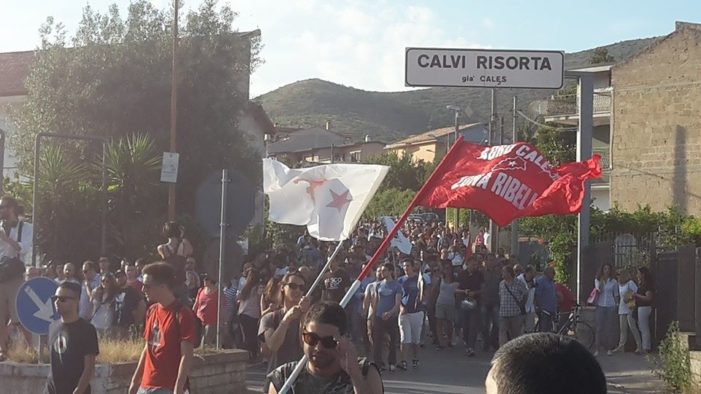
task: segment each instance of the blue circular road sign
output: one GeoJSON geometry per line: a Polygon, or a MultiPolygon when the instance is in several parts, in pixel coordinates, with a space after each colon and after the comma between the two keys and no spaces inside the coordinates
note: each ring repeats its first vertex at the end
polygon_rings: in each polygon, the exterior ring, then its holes
{"type": "Polygon", "coordinates": [[[29,331],[38,335],[44,335],[48,334],[50,324],[59,318],[54,308],[51,298],[55,293],[58,286],[55,281],[44,277],[37,277],[25,282],[19,289],[16,298],[16,306],[19,319],[21,324],[29,331]]]}

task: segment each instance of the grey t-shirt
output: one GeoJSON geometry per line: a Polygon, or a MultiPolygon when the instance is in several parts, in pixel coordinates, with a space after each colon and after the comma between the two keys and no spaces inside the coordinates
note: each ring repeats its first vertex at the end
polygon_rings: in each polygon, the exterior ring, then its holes
{"type": "MultiPolygon", "coordinates": [[[[284,340],[278,350],[272,353],[269,359],[267,371],[268,373],[283,364],[293,361],[297,361],[302,358],[303,354],[302,347],[300,342],[299,321],[293,321],[288,326],[284,340]]],[[[285,312],[281,309],[278,309],[263,316],[260,321],[259,330],[259,339],[263,342],[265,342],[264,334],[267,329],[277,329],[281,322],[285,312]]]]}
{"type": "Polygon", "coordinates": [[[441,278],[440,282],[439,293],[437,298],[436,303],[442,305],[455,305],[455,292],[458,287],[459,283],[457,282],[448,283],[441,278]]]}
{"type": "MultiPolygon", "coordinates": [[[[354,391],[351,379],[349,375],[343,371],[332,377],[328,378],[316,377],[309,373],[306,366],[300,373],[294,384],[292,386],[290,392],[294,394],[316,394],[320,393],[331,394],[352,394],[354,391]]],[[[282,365],[269,374],[268,378],[278,392],[279,392],[286,380],[291,374],[297,364],[297,361],[282,365]]],[[[358,363],[364,377],[366,376],[370,368],[377,368],[375,365],[364,358],[358,358],[358,363]]]]}

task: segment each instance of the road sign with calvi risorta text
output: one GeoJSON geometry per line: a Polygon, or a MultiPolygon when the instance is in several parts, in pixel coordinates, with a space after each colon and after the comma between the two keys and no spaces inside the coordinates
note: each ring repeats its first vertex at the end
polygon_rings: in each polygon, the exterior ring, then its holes
{"type": "Polygon", "coordinates": [[[407,86],[420,87],[477,87],[500,88],[533,88],[558,89],[563,86],[564,76],[564,53],[559,51],[497,50],[467,49],[417,48],[407,48],[405,60],[405,82],[407,86]]]}
{"type": "Polygon", "coordinates": [[[58,286],[56,282],[51,279],[43,277],[38,277],[29,280],[22,285],[19,289],[16,298],[16,306],[18,315],[20,322],[27,330],[36,335],[44,335],[48,334],[50,324],[58,318],[57,314],[54,309],[51,298],[55,293],[58,286]]]}

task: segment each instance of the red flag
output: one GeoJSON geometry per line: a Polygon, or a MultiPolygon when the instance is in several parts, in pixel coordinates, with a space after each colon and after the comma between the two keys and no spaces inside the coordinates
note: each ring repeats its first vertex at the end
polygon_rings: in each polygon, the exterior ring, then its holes
{"type": "Polygon", "coordinates": [[[433,178],[432,184],[426,185],[425,193],[418,198],[418,205],[440,208],[452,207],[477,209],[493,219],[499,226],[503,226],[520,217],[553,214],[570,214],[578,212],[581,208],[584,192],[584,182],[588,179],[601,177],[601,169],[599,164],[600,156],[596,155],[587,161],[568,163],[558,167],[553,167],[536,148],[529,144],[522,142],[510,145],[490,146],[477,145],[460,140],[444,159],[443,173],[433,178]]]}

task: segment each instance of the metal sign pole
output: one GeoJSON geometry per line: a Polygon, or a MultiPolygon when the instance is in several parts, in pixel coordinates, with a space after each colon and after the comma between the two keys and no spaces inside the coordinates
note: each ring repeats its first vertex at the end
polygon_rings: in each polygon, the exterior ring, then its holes
{"type": "MultiPolygon", "coordinates": [[[[567,76],[577,77],[578,81],[579,113],[580,117],[577,138],[577,161],[588,160],[592,155],[593,102],[593,77],[587,73],[574,73],[568,72],[567,76]]],[[[584,188],[584,196],[582,204],[582,208],[578,216],[578,231],[576,281],[576,294],[578,302],[582,302],[581,281],[581,272],[584,256],[584,251],[589,243],[590,219],[591,187],[590,181],[586,181],[584,188]]]]}
{"type": "Polygon", "coordinates": [[[221,195],[221,206],[220,229],[219,261],[218,270],[218,294],[216,340],[216,348],[221,349],[221,309],[223,293],[222,292],[222,274],[225,257],[226,235],[226,229],[228,225],[226,222],[227,194],[228,184],[230,182],[227,169],[223,169],[221,181],[222,186],[221,195]]]}

